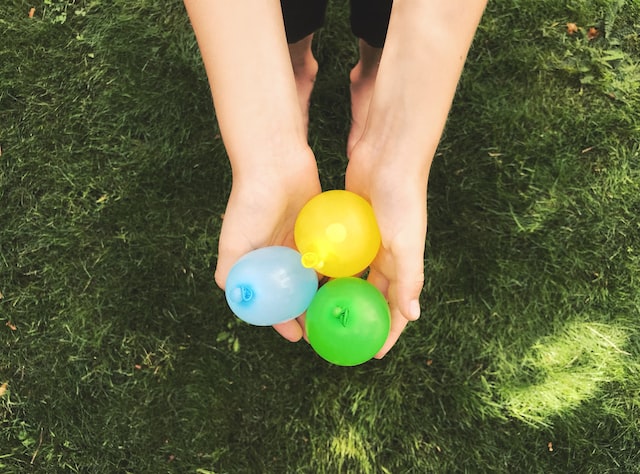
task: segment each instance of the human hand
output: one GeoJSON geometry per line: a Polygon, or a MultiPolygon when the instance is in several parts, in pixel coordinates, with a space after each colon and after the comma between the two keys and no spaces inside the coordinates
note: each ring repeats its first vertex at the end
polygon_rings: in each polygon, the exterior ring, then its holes
{"type": "Polygon", "coordinates": [[[391,312],[391,327],[389,337],[375,357],[382,358],[395,344],[408,322],[416,320],[420,315],[419,297],[424,283],[424,252],[427,224],[426,193],[427,189],[426,173],[416,173],[402,165],[401,161],[397,160],[391,165],[385,165],[383,160],[378,160],[376,156],[378,150],[368,149],[359,142],[352,150],[346,174],[346,189],[361,195],[371,203],[380,229],[382,241],[380,251],[370,267],[368,281],[378,288],[388,300],[391,312]]]}
{"type": "MultiPolygon", "coordinates": [[[[285,166],[271,166],[265,169],[252,171],[235,175],[221,230],[215,279],[219,287],[224,289],[227,276],[231,268],[240,257],[252,250],[267,246],[280,245],[295,248],[293,231],[296,218],[300,210],[306,202],[321,191],[316,164],[311,150],[306,150],[285,166]]],[[[275,325],[274,329],[287,339],[293,342],[300,340],[304,335],[304,314],[295,319],[275,325]]]]}

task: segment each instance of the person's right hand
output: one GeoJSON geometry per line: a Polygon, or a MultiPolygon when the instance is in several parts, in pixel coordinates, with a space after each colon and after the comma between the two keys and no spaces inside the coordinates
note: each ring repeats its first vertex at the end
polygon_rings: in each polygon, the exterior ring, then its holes
{"type": "MultiPolygon", "coordinates": [[[[312,151],[308,149],[297,153],[285,165],[273,162],[265,161],[261,169],[240,170],[234,176],[233,184],[223,221],[219,242],[218,257],[215,275],[216,284],[224,290],[228,273],[237,260],[248,252],[262,247],[279,245],[294,248],[294,226],[298,213],[307,201],[321,192],[317,167],[312,151]]],[[[287,339],[294,342],[300,340],[304,335],[304,315],[296,319],[275,325],[274,329],[287,339]]]]}

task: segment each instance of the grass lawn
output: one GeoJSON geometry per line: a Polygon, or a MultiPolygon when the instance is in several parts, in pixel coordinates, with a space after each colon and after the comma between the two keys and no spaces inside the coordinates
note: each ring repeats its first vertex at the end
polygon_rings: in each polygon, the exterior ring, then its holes
{"type": "MultiPolygon", "coordinates": [[[[423,318],[411,325],[387,358],[352,368],[329,366],[304,343],[288,344],[271,329],[251,327],[234,319],[213,279],[219,229],[232,177],[217,130],[204,69],[181,1],[4,0],[0,18],[0,473],[426,473],[431,472],[640,473],[640,46],[640,4],[639,0],[491,1],[478,31],[431,174],[423,318]]],[[[349,116],[348,71],[355,62],[356,44],[349,34],[346,7],[334,1],[315,47],[321,67],[311,110],[310,138],[326,189],[342,187],[349,116]]]]}

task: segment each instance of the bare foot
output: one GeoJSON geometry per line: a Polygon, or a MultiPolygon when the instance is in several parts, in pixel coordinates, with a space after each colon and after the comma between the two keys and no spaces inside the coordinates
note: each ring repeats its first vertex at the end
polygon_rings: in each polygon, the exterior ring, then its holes
{"type": "Polygon", "coordinates": [[[382,48],[373,48],[364,41],[360,39],[360,58],[357,64],[350,72],[350,85],[352,122],[347,144],[347,156],[350,156],[354,146],[359,140],[365,128],[369,107],[375,84],[375,81],[382,52],[382,48]]]}
{"type": "Polygon", "coordinates": [[[293,68],[298,96],[305,126],[306,131],[308,127],[309,115],[309,105],[311,95],[318,70],[318,64],[312,53],[311,49],[313,34],[312,34],[295,43],[289,44],[289,51],[293,68]]]}

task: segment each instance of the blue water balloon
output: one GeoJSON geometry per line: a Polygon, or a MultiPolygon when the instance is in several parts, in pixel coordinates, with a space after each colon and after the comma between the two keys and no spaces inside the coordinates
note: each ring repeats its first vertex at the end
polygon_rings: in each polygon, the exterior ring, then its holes
{"type": "Polygon", "coordinates": [[[290,248],[281,246],[270,246],[251,251],[239,259],[229,272],[225,286],[225,294],[228,305],[237,317],[251,324],[259,326],[267,326],[291,320],[303,313],[308,307],[318,288],[318,279],[315,270],[302,266],[300,253],[290,248]]]}

